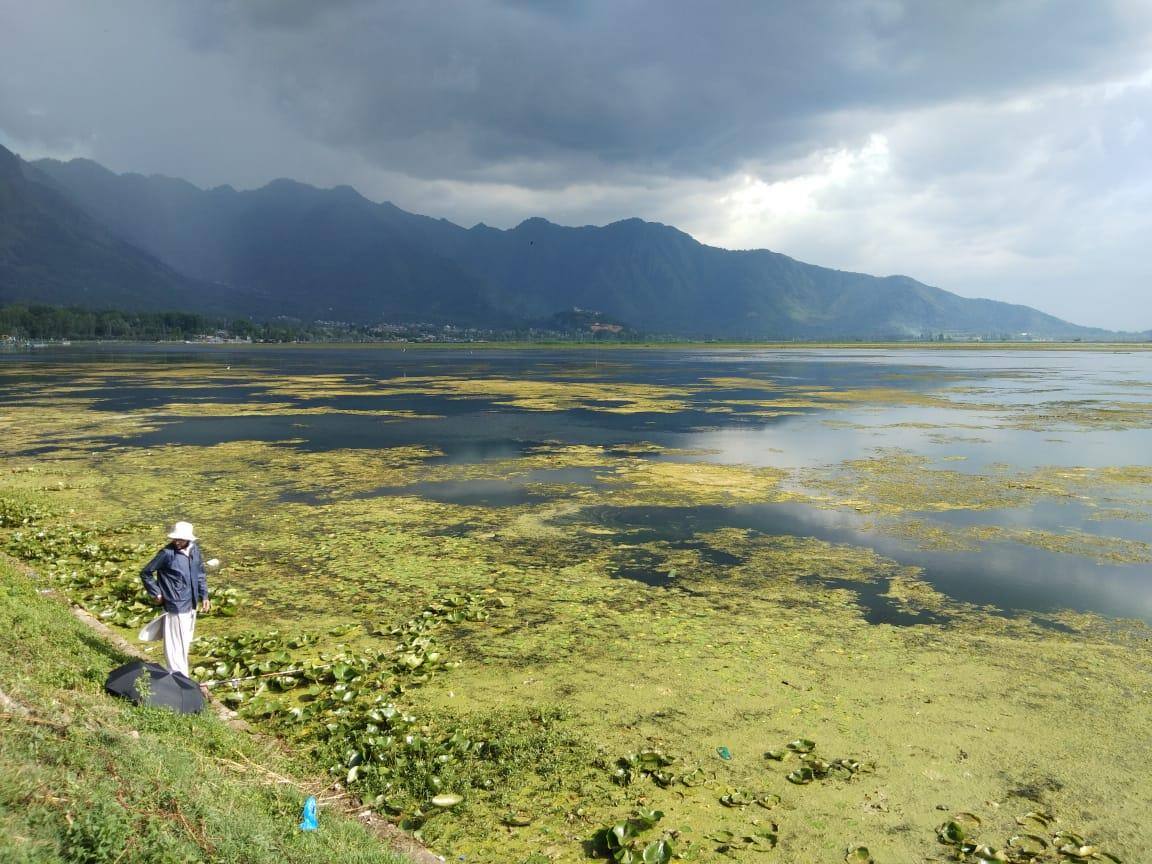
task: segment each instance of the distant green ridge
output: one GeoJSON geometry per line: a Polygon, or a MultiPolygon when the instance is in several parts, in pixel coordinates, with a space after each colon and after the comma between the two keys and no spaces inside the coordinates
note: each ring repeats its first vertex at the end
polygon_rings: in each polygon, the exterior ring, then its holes
{"type": "Polygon", "coordinates": [[[0,180],[0,237],[0,301],[20,300],[132,308],[184,290],[180,277],[200,286],[185,297],[192,308],[267,318],[278,316],[368,324],[382,321],[513,329],[578,308],[639,332],[683,338],[740,340],[966,338],[1106,339],[1116,334],[1073,324],[1024,306],[959,296],[900,275],[880,277],[814,266],[765,249],[734,251],[707,246],[673,227],[630,218],[606,226],[563,227],[536,217],[506,231],[479,224],[470,229],[368,200],[347,186],[324,190],[282,178],[250,192],[226,186],[205,190],[172,178],[113,173],[94,162],[41,160],[30,166],[3,150],[9,176],[0,180]],[[4,265],[5,231],[19,238],[19,260],[4,265]]]}

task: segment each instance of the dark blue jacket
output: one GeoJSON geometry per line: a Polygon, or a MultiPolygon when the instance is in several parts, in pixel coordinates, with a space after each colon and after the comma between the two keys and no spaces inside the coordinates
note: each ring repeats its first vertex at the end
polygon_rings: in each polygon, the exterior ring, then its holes
{"type": "Polygon", "coordinates": [[[193,543],[188,546],[189,555],[185,555],[170,545],[162,548],[140,572],[143,584],[150,597],[163,596],[164,608],[167,612],[183,613],[194,610],[204,598],[208,597],[207,579],[198,544],[193,543]]]}

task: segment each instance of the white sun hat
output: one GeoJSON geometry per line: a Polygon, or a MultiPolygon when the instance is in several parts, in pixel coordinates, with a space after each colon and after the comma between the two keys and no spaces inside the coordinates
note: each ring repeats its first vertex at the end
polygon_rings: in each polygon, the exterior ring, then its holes
{"type": "Polygon", "coordinates": [[[191,542],[198,540],[194,533],[193,526],[190,522],[184,521],[178,521],[167,535],[168,539],[179,540],[185,540],[191,542]]]}

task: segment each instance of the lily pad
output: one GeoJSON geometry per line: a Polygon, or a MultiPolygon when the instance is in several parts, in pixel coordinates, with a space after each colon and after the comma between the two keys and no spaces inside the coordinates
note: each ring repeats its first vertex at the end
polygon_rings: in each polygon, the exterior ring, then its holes
{"type": "Polygon", "coordinates": [[[968,834],[963,825],[959,822],[955,820],[951,820],[937,827],[937,836],[941,843],[949,845],[958,845],[964,842],[967,838],[968,834]]]}
{"type": "Polygon", "coordinates": [[[1026,856],[1034,856],[1039,855],[1049,848],[1050,844],[1048,840],[1041,836],[1034,834],[1017,834],[1009,838],[1007,842],[1007,846],[1026,856]]]}
{"type": "Polygon", "coordinates": [[[719,802],[726,807],[738,808],[742,808],[754,803],[754,797],[743,791],[738,789],[733,789],[719,798],[719,802]]]}
{"type": "Polygon", "coordinates": [[[642,864],[668,864],[672,859],[675,853],[675,849],[671,840],[665,837],[647,844],[642,851],[640,858],[642,864]]]}
{"type": "Polygon", "coordinates": [[[790,782],[799,785],[805,785],[811,783],[816,778],[811,767],[805,765],[790,772],[785,778],[790,782]]]}
{"type": "Polygon", "coordinates": [[[790,751],[803,754],[812,752],[816,747],[816,743],[809,739],[800,738],[789,742],[785,747],[790,751]]]}
{"type": "Polygon", "coordinates": [[[1021,815],[1016,816],[1015,820],[1018,825],[1035,830],[1048,830],[1054,821],[1052,814],[1042,811],[1037,811],[1033,810],[1021,815]]]}

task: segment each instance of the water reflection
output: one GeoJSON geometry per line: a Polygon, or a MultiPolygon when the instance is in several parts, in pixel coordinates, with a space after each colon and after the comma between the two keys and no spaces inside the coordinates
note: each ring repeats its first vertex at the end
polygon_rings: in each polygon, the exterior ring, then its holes
{"type": "MultiPolygon", "coordinates": [[[[697,349],[693,350],[411,350],[348,347],[282,348],[215,346],[77,347],[67,351],[0,355],[0,406],[34,400],[37,383],[77,383],[72,395],[93,400],[94,410],[112,412],[158,409],[176,402],[255,405],[263,402],[387,414],[291,414],[166,418],[144,434],[103,440],[106,445],[146,447],[168,444],[204,446],[239,440],[274,442],[304,450],[425,446],[444,453],[434,464],[466,465],[515,458],[546,444],[622,448],[642,442],[695,452],[670,458],[792,469],[814,468],[872,456],[887,447],[927,456],[931,467],[979,473],[1003,464],[1018,472],[1051,466],[1099,467],[1150,464],[1152,429],[1107,424],[1107,406],[1152,404],[1152,353],[1036,351],[806,350],[697,349]],[[604,398],[564,411],[530,411],[501,404],[498,399],[431,392],[326,394],[323,386],[291,396],[270,396],[260,385],[266,376],[346,376],[361,384],[420,376],[610,382],[604,398]],[[611,397],[611,382],[689,388],[711,378],[768,380],[800,388],[830,388],[835,391],[886,388],[947,398],[970,407],[890,401],[845,403],[836,410],[802,407],[795,414],[768,417],[734,399],[770,404],[781,396],[741,384],[691,394],[683,412],[620,414],[595,409],[620,404],[611,397]],[[191,363],[229,372],[238,380],[223,390],[210,384],[172,392],[139,369],[180,371],[191,363]],[[1086,403],[1104,408],[1101,425],[1060,421],[1059,405],[1086,403]],[[1030,428],[1020,418],[1049,412],[1057,419],[1030,428]],[[423,420],[394,415],[412,411],[423,420]]],[[[1152,577],[1147,566],[1112,564],[1010,542],[982,543],[976,552],[925,550],[854,512],[765,503],[728,508],[594,508],[576,515],[638,536],[679,544],[714,556],[697,534],[730,526],[866,546],[901,563],[922,566],[934,587],[959,600],[1038,612],[1070,608],[1152,620],[1152,577]]],[[[1099,510],[1080,502],[1041,501],[1032,507],[930,514],[931,518],[958,528],[989,525],[1055,532],[1075,532],[1151,542],[1148,520],[1094,519],[1099,510]]],[[[419,494],[435,500],[486,507],[531,506],[567,493],[541,484],[578,488],[598,483],[596,472],[578,471],[565,477],[524,476],[377,490],[376,494],[419,494]]],[[[859,593],[867,615],[905,624],[879,599],[883,585],[859,593]]],[[[640,562],[618,570],[620,577],[671,582],[640,562]]],[[[468,532],[465,522],[442,530],[468,532]]]]}

